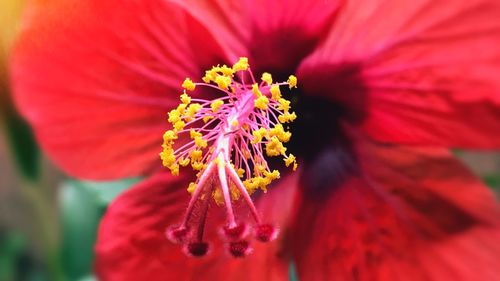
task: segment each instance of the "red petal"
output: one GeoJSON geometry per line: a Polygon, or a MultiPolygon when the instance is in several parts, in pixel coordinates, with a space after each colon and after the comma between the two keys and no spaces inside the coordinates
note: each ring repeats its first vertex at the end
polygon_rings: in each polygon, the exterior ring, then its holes
{"type": "MultiPolygon", "coordinates": [[[[242,259],[234,259],[225,252],[217,231],[221,224],[212,214],[212,219],[207,224],[207,240],[212,242],[212,250],[208,256],[201,258],[192,258],[185,255],[179,245],[172,244],[165,238],[164,231],[170,225],[179,223],[190,196],[185,189],[187,181],[180,178],[175,178],[162,173],[132,188],[119,197],[109,208],[100,226],[96,251],[96,272],[101,280],[115,280],[119,281],[136,280],[165,280],[166,276],[170,280],[196,280],[200,278],[207,280],[287,280],[288,261],[282,250],[282,238],[266,244],[253,242],[254,253],[242,259]]],[[[261,212],[265,212],[268,221],[282,225],[287,223],[287,215],[290,211],[294,187],[294,178],[282,178],[283,185],[274,187],[260,199],[258,207],[261,212]]]]}
{"type": "Polygon", "coordinates": [[[491,19],[500,18],[500,2],[484,0],[464,1],[440,1],[424,0],[408,3],[395,0],[375,1],[350,1],[339,13],[337,21],[320,48],[304,63],[299,71],[299,78],[307,93],[322,95],[341,102],[349,101],[360,110],[366,110],[367,117],[362,127],[372,136],[380,140],[398,143],[491,148],[500,146],[500,60],[500,21],[491,19]]]}
{"type": "Polygon", "coordinates": [[[329,280],[333,275],[338,280],[495,280],[500,272],[498,258],[500,254],[500,209],[491,192],[465,168],[448,153],[441,150],[400,148],[388,146],[365,145],[359,151],[360,167],[364,174],[353,178],[331,191],[330,195],[322,200],[304,194],[298,211],[293,239],[295,247],[295,254],[300,280],[329,280]]]}
{"type": "Polygon", "coordinates": [[[167,125],[166,114],[176,104],[181,89],[180,85],[186,76],[200,77],[206,64],[221,61],[213,55],[220,52],[201,26],[185,15],[184,11],[166,1],[141,0],[127,1],[52,1],[33,1],[27,11],[21,36],[17,43],[12,60],[12,79],[18,105],[25,116],[31,123],[42,146],[57,163],[73,176],[92,178],[113,178],[143,174],[159,166],[158,154],[162,133],[167,125]],[[203,48],[199,48],[200,38],[204,40],[203,48]]]}
{"type": "Polygon", "coordinates": [[[289,75],[288,71],[294,71],[302,58],[313,50],[320,38],[322,33],[331,25],[338,9],[340,1],[332,1],[314,0],[310,1],[290,0],[283,1],[251,0],[239,1],[221,0],[196,1],[179,1],[179,4],[186,7],[192,15],[205,25],[214,36],[219,39],[220,45],[225,47],[229,57],[233,60],[240,56],[246,55],[250,57],[250,64],[257,73],[263,71],[284,71],[289,75]]]}

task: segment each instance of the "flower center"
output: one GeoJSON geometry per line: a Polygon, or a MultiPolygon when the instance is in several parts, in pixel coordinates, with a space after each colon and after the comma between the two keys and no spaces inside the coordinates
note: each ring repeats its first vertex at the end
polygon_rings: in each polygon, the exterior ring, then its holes
{"type": "Polygon", "coordinates": [[[204,239],[205,224],[211,201],[225,208],[226,222],[221,227],[221,232],[227,243],[229,253],[236,257],[242,257],[251,252],[251,246],[246,237],[249,228],[243,218],[236,216],[233,207],[235,201],[242,200],[252,215],[253,223],[254,237],[263,242],[271,241],[277,234],[277,228],[267,223],[263,223],[250,195],[259,189],[266,192],[269,184],[281,176],[277,170],[271,170],[264,155],[271,157],[282,156],[286,166],[296,170],[297,164],[295,156],[287,153],[284,144],[290,140],[292,134],[282,125],[296,120],[296,114],[290,110],[290,101],[281,96],[280,87],[287,85],[290,89],[296,87],[297,79],[292,74],[286,82],[274,83],[271,74],[265,72],[261,78],[262,82],[257,83],[249,67],[247,58],[242,58],[232,66],[216,66],[206,71],[201,83],[195,83],[188,77],[183,83],[184,93],[180,96],[181,102],[178,107],[169,112],[168,120],[174,128],[166,131],[163,137],[163,150],[160,154],[163,163],[174,175],[178,175],[180,167],[191,166],[197,173],[197,179],[188,186],[187,190],[192,196],[181,224],[167,229],[167,237],[173,242],[185,245],[186,252],[193,256],[203,256],[209,251],[209,245],[204,239]],[[220,91],[224,96],[213,100],[195,99],[188,95],[187,91],[194,91],[198,87],[207,87],[220,91]],[[176,145],[178,139],[189,139],[184,144],[176,145]]]}

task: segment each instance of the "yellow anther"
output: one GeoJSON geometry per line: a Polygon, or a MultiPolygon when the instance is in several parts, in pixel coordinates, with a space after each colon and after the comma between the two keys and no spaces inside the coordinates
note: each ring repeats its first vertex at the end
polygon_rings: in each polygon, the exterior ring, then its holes
{"type": "Polygon", "coordinates": [[[192,163],[193,165],[194,163],[192,162],[196,162],[201,160],[202,158],[202,151],[197,149],[196,149],[192,151],[191,150],[190,155],[192,163]]]}
{"type": "Polygon", "coordinates": [[[201,79],[206,83],[210,83],[210,82],[215,80],[217,76],[217,72],[212,69],[213,70],[209,70],[205,71],[205,76],[201,79]]]}
{"type": "Polygon", "coordinates": [[[204,123],[206,123],[210,120],[214,118],[214,116],[204,116],[206,117],[202,117],[204,118],[202,119],[204,123]]]}
{"type": "Polygon", "coordinates": [[[283,114],[278,116],[278,118],[279,122],[284,123],[291,122],[295,120],[297,116],[296,116],[295,112],[289,113],[290,112],[286,112],[283,114]]]}
{"type": "Polygon", "coordinates": [[[272,137],[271,137],[270,141],[266,143],[266,154],[269,156],[276,156],[281,155],[285,153],[286,149],[283,145],[281,141],[275,136],[274,136],[272,137]]]}
{"type": "Polygon", "coordinates": [[[178,112],[182,115],[184,114],[187,107],[187,104],[182,103],[178,105],[176,109],[178,110],[176,111],[180,111],[178,112]]]}
{"type": "Polygon", "coordinates": [[[188,186],[187,191],[191,194],[196,190],[197,186],[194,182],[191,182],[188,186]]]}
{"type": "Polygon", "coordinates": [[[261,164],[256,164],[254,167],[254,175],[257,176],[265,172],[266,170],[266,166],[265,166],[261,164]]]}
{"type": "Polygon", "coordinates": [[[220,66],[220,71],[224,76],[228,76],[229,77],[233,76],[234,72],[235,71],[231,68],[225,65],[224,64],[221,68],[220,66]]]}
{"type": "Polygon", "coordinates": [[[172,130],[169,130],[165,132],[163,136],[164,143],[170,144],[174,142],[173,141],[177,139],[178,137],[176,132],[172,130]]]}
{"type": "Polygon", "coordinates": [[[238,176],[241,178],[242,178],[245,172],[245,170],[241,168],[238,168],[236,171],[238,176]]]}
{"type": "Polygon", "coordinates": [[[259,128],[259,129],[252,132],[253,138],[251,142],[251,144],[256,144],[262,141],[263,137],[267,137],[268,135],[268,131],[264,128],[259,128]]]}
{"type": "Polygon", "coordinates": [[[194,140],[195,141],[195,145],[199,148],[206,148],[207,146],[207,141],[205,140],[201,137],[195,137],[194,140]]]}
{"type": "Polygon", "coordinates": [[[190,138],[195,139],[197,137],[201,137],[203,136],[202,133],[195,131],[197,130],[191,129],[190,130],[190,138]]]}
{"type": "Polygon", "coordinates": [[[181,118],[184,118],[184,121],[188,121],[187,122],[191,121],[192,118],[187,115],[186,112],[187,104],[181,103],[177,106],[177,109],[179,112],[181,116],[181,118]]]}
{"type": "Polygon", "coordinates": [[[186,78],[182,84],[182,87],[187,90],[189,91],[193,91],[194,90],[196,86],[190,78],[186,78]]]}
{"type": "Polygon", "coordinates": [[[268,180],[272,181],[280,178],[280,174],[278,170],[274,170],[271,172],[264,171],[264,175],[268,180]]]}
{"type": "Polygon", "coordinates": [[[268,105],[269,101],[267,97],[263,95],[261,95],[261,96],[254,100],[254,106],[262,110],[266,110],[268,109],[268,105]]]}
{"type": "Polygon", "coordinates": [[[267,85],[271,85],[273,81],[272,76],[270,73],[264,72],[262,75],[261,80],[265,82],[266,82],[267,85]]]}
{"type": "Polygon", "coordinates": [[[172,123],[170,124],[175,124],[177,122],[181,120],[181,113],[176,109],[172,109],[168,114],[168,122],[172,123]]]}
{"type": "Polygon", "coordinates": [[[203,169],[204,165],[204,164],[200,162],[196,162],[192,161],[191,164],[192,168],[195,170],[199,170],[203,169]]]}
{"type": "Polygon", "coordinates": [[[179,165],[185,167],[190,163],[190,159],[188,158],[180,158],[178,161],[179,165]]]}
{"type": "Polygon", "coordinates": [[[274,128],[271,128],[269,132],[270,134],[270,136],[277,136],[280,141],[285,143],[289,141],[291,137],[291,132],[289,132],[285,131],[283,125],[278,123],[279,124],[276,124],[274,128]]]}
{"type": "Polygon", "coordinates": [[[166,167],[170,167],[176,162],[176,158],[174,154],[174,150],[170,147],[166,147],[160,154],[160,158],[162,159],[162,164],[166,167]]]}
{"type": "Polygon", "coordinates": [[[244,181],[243,180],[243,184],[250,195],[251,194],[255,192],[255,191],[259,186],[258,182],[254,179],[256,178],[251,178],[244,181]]]}
{"type": "Polygon", "coordinates": [[[210,106],[213,112],[216,113],[224,103],[222,100],[218,99],[213,101],[212,102],[210,106]]]}
{"type": "Polygon", "coordinates": [[[179,131],[183,129],[185,125],[185,122],[181,121],[178,121],[174,123],[174,129],[177,131],[179,131]]]}
{"type": "Polygon", "coordinates": [[[281,97],[281,93],[280,89],[278,85],[273,85],[272,87],[271,85],[270,92],[272,96],[272,99],[277,100],[279,100],[281,97]]]}
{"type": "Polygon", "coordinates": [[[185,116],[189,118],[187,119],[193,119],[196,114],[202,107],[199,103],[191,103],[187,108],[185,116]]]}
{"type": "Polygon", "coordinates": [[[271,180],[265,177],[257,176],[253,178],[255,183],[257,186],[259,188],[265,192],[267,192],[267,188],[266,188],[271,182],[271,180]]]}
{"type": "Polygon", "coordinates": [[[185,109],[185,105],[189,104],[191,102],[191,98],[184,90],[184,92],[180,97],[181,101],[184,105],[184,109],[185,109]]]}
{"type": "Polygon", "coordinates": [[[224,90],[227,90],[231,84],[232,81],[230,77],[220,75],[215,78],[215,82],[218,86],[220,88],[224,90]]]}
{"type": "Polygon", "coordinates": [[[252,85],[252,91],[256,97],[260,97],[262,96],[262,92],[260,90],[258,86],[259,85],[255,83],[255,84],[252,85]]]}
{"type": "Polygon", "coordinates": [[[174,164],[172,165],[169,167],[168,167],[170,170],[172,175],[177,176],[179,175],[179,166],[178,164],[174,164]]]}
{"type": "Polygon", "coordinates": [[[284,160],[286,167],[289,167],[291,164],[296,162],[296,158],[293,154],[289,154],[284,160]]]}
{"type": "Polygon", "coordinates": [[[283,98],[279,98],[278,100],[279,106],[276,108],[279,110],[287,112],[290,110],[290,101],[287,100],[283,98]]]}
{"type": "Polygon", "coordinates": [[[262,135],[257,131],[253,131],[252,134],[253,135],[253,139],[251,140],[251,144],[256,144],[262,141],[262,135]]]}
{"type": "Polygon", "coordinates": [[[290,89],[294,87],[297,88],[297,77],[293,75],[290,75],[287,81],[288,84],[290,89]]]}
{"type": "Polygon", "coordinates": [[[247,70],[249,66],[248,62],[248,58],[246,57],[240,57],[238,62],[234,64],[232,68],[235,72],[238,71],[242,71],[247,70]]]}

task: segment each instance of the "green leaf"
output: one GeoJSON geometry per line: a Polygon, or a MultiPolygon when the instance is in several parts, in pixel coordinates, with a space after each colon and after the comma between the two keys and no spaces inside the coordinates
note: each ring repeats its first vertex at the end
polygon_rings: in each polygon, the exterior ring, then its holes
{"type": "Polygon", "coordinates": [[[40,152],[31,129],[30,127],[15,110],[12,104],[2,105],[5,124],[6,134],[9,145],[14,156],[15,162],[19,170],[23,177],[31,181],[36,181],[40,174],[40,152]]]}
{"type": "Polygon", "coordinates": [[[93,255],[92,250],[96,237],[97,226],[102,212],[96,198],[95,194],[90,193],[83,188],[78,182],[67,182],[62,189],[62,200],[61,204],[62,216],[63,245],[62,260],[66,274],[70,280],[76,280],[83,276],[87,275],[91,268],[91,264],[93,255]]]}
{"type": "Polygon", "coordinates": [[[4,230],[0,228],[0,281],[7,281],[21,280],[32,281],[48,281],[47,271],[36,262],[29,248],[25,235],[22,233],[11,229],[4,230]]]}
{"type": "Polygon", "coordinates": [[[90,192],[95,194],[99,201],[102,206],[106,206],[114,200],[119,194],[140,181],[142,179],[136,178],[132,178],[128,179],[125,179],[117,181],[98,182],[94,181],[90,181],[80,182],[81,185],[90,192]]]}
{"type": "Polygon", "coordinates": [[[0,229],[0,280],[14,280],[16,275],[16,269],[17,263],[23,253],[25,249],[25,240],[23,236],[19,233],[13,232],[5,232],[0,229]]]}
{"type": "Polygon", "coordinates": [[[299,281],[295,265],[292,261],[289,266],[289,280],[292,281],[299,281]]]}
{"type": "Polygon", "coordinates": [[[128,179],[126,180],[107,182],[82,182],[74,180],[67,181],[61,190],[62,194],[61,199],[63,242],[62,259],[66,274],[69,280],[79,280],[88,276],[92,273],[93,250],[96,239],[97,231],[99,222],[108,204],[122,192],[138,181],[138,179],[128,179]]]}
{"type": "Polygon", "coordinates": [[[497,191],[500,191],[500,174],[495,174],[497,175],[487,175],[483,177],[483,179],[487,185],[497,191]]]}

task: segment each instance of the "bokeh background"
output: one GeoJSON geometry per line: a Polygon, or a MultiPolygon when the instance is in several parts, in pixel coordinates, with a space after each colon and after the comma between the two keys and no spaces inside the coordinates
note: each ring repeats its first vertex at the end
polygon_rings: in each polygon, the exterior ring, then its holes
{"type": "Polygon", "coordinates": [[[137,180],[133,179],[110,183],[78,182],[66,177],[53,166],[39,150],[29,127],[17,113],[10,97],[8,70],[9,50],[14,41],[24,2],[20,0],[0,0],[0,217],[0,281],[85,280],[95,280],[92,274],[93,246],[99,221],[110,201],[137,180]]]}
{"type": "MultiPolygon", "coordinates": [[[[95,280],[92,273],[93,247],[99,222],[109,203],[121,192],[140,179],[130,179],[114,182],[80,182],[66,176],[55,168],[39,150],[28,126],[17,113],[9,95],[8,61],[10,48],[15,39],[19,17],[22,12],[23,0],[0,0],[0,166],[0,281],[71,280],[84,281],[95,280]]],[[[500,152],[456,151],[457,155],[498,194],[500,194],[500,152]]]]}

